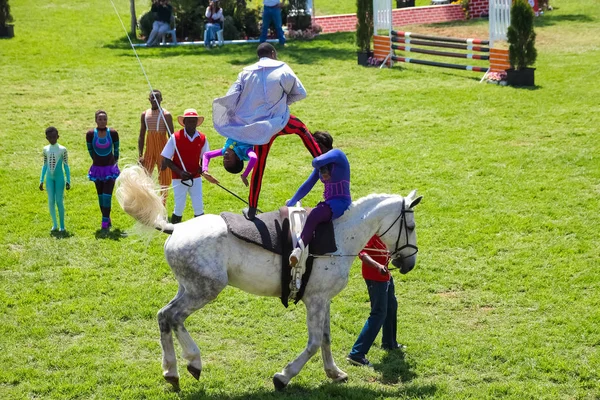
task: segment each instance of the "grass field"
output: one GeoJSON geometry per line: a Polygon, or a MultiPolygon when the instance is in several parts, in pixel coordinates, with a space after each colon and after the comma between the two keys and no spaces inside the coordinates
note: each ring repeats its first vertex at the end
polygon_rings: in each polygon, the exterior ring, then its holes
{"type": "MultiPolygon", "coordinates": [[[[374,370],[349,366],[344,359],[370,311],[358,261],[353,266],[349,285],[332,303],[332,348],[338,364],[351,376],[347,384],[331,385],[323,372],[319,353],[282,394],[273,392],[271,377],[300,353],[306,343],[305,312],[301,305],[284,309],[277,298],[257,298],[228,287],[217,300],[189,318],[186,326],[201,348],[205,368],[198,383],[182,369],[182,393],[174,393],[162,379],[156,312],[175,295],[177,286],[162,253],[163,235],[148,239],[131,234],[132,220],[114,204],[112,234],[102,235],[94,186],[85,177],[90,164],[83,133],[93,126],[94,111],[102,107],[121,136],[122,166],[136,161],[140,114],[147,106],[148,86],[109,1],[73,0],[68,2],[11,0],[16,38],[0,41],[0,227],[0,399],[367,399],[428,398],[595,399],[600,397],[600,288],[597,267],[600,256],[600,162],[600,87],[600,4],[595,0],[553,0],[554,11],[537,20],[538,56],[535,88],[519,89],[478,83],[481,74],[407,65],[382,70],[357,67],[353,33],[322,35],[313,41],[291,42],[280,53],[302,80],[310,96],[291,108],[313,130],[328,130],[351,161],[353,198],[377,192],[406,194],[415,187],[425,198],[416,211],[420,251],[417,266],[408,276],[395,275],[399,304],[399,341],[408,345],[404,358],[379,350],[379,338],[369,354],[374,370]],[[67,237],[51,237],[45,193],[38,190],[45,127],[55,125],[71,157],[72,189],[66,193],[67,237]]],[[[255,45],[239,45],[207,52],[201,47],[138,49],[152,86],[164,92],[164,106],[176,115],[193,106],[208,118],[202,128],[214,149],[224,142],[211,125],[211,99],[224,94],[242,67],[255,61],[255,45]]],[[[289,198],[310,171],[309,156],[295,137],[278,138],[270,155],[259,208],[273,210],[289,198]]],[[[240,211],[243,204],[220,189],[204,183],[206,212],[240,211]]],[[[419,31],[486,37],[485,20],[418,27],[419,31]]],[[[215,165],[211,168],[224,185],[245,197],[244,184],[215,165]]],[[[116,7],[127,25],[129,1],[119,0],[116,7]]],[[[304,204],[315,204],[322,193],[314,189],[304,204]]],[[[193,216],[189,204],[183,219],[193,216]]]]}

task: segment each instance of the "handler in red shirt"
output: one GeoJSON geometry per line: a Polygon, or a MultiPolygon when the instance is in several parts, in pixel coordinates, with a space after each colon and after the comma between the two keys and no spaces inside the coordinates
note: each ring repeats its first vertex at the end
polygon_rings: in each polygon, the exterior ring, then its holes
{"type": "Polygon", "coordinates": [[[371,306],[371,312],[360,334],[347,358],[350,363],[361,366],[372,366],[366,356],[379,332],[382,328],[382,348],[389,350],[398,349],[404,347],[396,341],[397,323],[397,310],[398,306],[395,294],[394,281],[387,267],[390,260],[386,245],[375,235],[369,241],[364,249],[357,255],[362,262],[362,274],[368,289],[371,306]]]}

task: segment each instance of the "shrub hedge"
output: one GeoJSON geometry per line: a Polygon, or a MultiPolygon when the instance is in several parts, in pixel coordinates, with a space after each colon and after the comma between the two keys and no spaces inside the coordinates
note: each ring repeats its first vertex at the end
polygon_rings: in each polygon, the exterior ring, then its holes
{"type": "MultiPolygon", "coordinates": [[[[224,27],[224,39],[229,40],[243,39],[247,37],[252,38],[257,38],[260,34],[260,22],[262,19],[262,4],[257,8],[248,7],[247,0],[221,0],[220,3],[224,13],[225,18],[224,27]]],[[[202,40],[204,35],[205,19],[205,12],[210,0],[172,0],[171,3],[174,9],[176,22],[178,40],[202,40]]],[[[148,11],[141,16],[138,24],[142,37],[148,37],[151,31],[154,19],[152,14],[148,11]]]]}

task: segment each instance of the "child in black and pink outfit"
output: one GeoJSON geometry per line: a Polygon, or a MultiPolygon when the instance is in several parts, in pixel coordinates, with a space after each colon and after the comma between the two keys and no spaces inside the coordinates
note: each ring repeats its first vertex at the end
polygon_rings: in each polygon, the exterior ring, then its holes
{"type": "Polygon", "coordinates": [[[167,167],[172,170],[172,181],[175,205],[171,220],[172,224],[181,222],[186,203],[187,194],[190,194],[195,217],[204,214],[202,193],[201,162],[203,156],[209,149],[208,141],[205,135],[196,129],[204,122],[204,117],[199,116],[195,109],[186,109],[183,116],[178,116],[178,123],[185,128],[176,132],[170,137],[161,154],[163,158],[163,169],[167,167]]]}
{"type": "Polygon", "coordinates": [[[97,193],[102,217],[101,228],[105,230],[110,228],[111,224],[111,219],[110,219],[112,196],[116,179],[120,173],[117,163],[119,156],[119,136],[116,130],[108,128],[107,123],[107,113],[102,110],[98,110],[95,114],[95,120],[97,127],[87,132],[86,139],[88,151],[92,160],[92,165],[88,173],[88,178],[95,183],[97,193]]]}

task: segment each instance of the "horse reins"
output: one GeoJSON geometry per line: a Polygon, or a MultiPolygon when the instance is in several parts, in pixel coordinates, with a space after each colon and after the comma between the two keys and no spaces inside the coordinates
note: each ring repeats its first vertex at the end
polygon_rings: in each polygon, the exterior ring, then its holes
{"type": "Polygon", "coordinates": [[[404,206],[406,201],[403,198],[402,205],[402,209],[399,215],[393,222],[388,229],[387,228],[381,236],[380,234],[380,238],[384,236],[394,225],[400,219],[400,228],[399,228],[394,251],[390,253],[390,258],[407,258],[412,256],[418,253],[418,247],[409,243],[408,238],[408,227],[406,223],[405,213],[413,213],[413,209],[406,210],[404,206]],[[406,248],[414,249],[414,252],[408,256],[404,257],[399,253],[406,248]],[[404,225],[404,229],[406,238],[406,243],[399,247],[399,243],[402,231],[404,225]]]}
{"type": "MultiPolygon", "coordinates": [[[[414,249],[413,253],[406,257],[400,256],[402,258],[408,258],[418,253],[418,247],[409,243],[408,240],[408,227],[406,224],[405,213],[413,213],[413,209],[405,210],[404,205],[405,203],[403,198],[402,205],[402,209],[399,215],[385,231],[379,237],[383,237],[395,224],[400,219],[400,226],[395,246],[395,249],[392,253],[388,250],[369,248],[363,249],[384,254],[387,254],[392,258],[406,248],[414,249]],[[403,226],[406,233],[406,243],[399,248],[399,242],[401,235],[403,226]]],[[[357,257],[359,254],[335,254],[317,255],[310,253],[308,255],[316,258],[335,257],[357,257]]],[[[388,268],[388,270],[398,269],[398,267],[393,268],[388,268]]]]}

